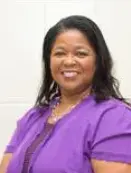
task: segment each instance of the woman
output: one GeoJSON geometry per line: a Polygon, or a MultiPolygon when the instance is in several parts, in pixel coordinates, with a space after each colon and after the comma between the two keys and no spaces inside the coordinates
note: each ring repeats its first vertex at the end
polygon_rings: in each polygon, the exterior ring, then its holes
{"type": "Polygon", "coordinates": [[[18,126],[9,144],[6,149],[4,157],[1,166],[1,173],[63,173],[131,173],[131,109],[120,94],[116,79],[111,75],[112,65],[112,59],[101,32],[95,23],[89,19],[83,16],[71,16],[61,20],[49,30],[45,37],[43,47],[43,64],[45,71],[43,74],[43,82],[35,106],[30,110],[18,122],[18,126]]]}

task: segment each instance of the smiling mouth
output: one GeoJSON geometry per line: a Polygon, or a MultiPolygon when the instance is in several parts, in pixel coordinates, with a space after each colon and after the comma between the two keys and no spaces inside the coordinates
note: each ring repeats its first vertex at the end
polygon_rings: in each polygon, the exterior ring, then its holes
{"type": "Polygon", "coordinates": [[[77,72],[71,71],[68,72],[67,70],[66,72],[61,73],[65,76],[63,77],[70,78],[77,76],[79,74],[77,72]]]}

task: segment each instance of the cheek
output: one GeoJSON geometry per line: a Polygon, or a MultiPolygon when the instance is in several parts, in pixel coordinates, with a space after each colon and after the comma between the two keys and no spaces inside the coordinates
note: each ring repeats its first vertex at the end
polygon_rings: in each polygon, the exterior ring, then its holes
{"type": "Polygon", "coordinates": [[[50,60],[50,70],[53,78],[54,78],[55,70],[55,62],[51,57],[50,60]]]}
{"type": "Polygon", "coordinates": [[[57,62],[56,62],[55,58],[51,57],[50,60],[50,69],[54,71],[54,70],[57,66],[57,62]]]}
{"type": "Polygon", "coordinates": [[[50,62],[50,68],[52,76],[55,77],[58,71],[59,67],[59,61],[58,61],[54,58],[51,57],[50,62]]]}
{"type": "Polygon", "coordinates": [[[95,62],[94,60],[91,60],[83,62],[83,67],[85,75],[87,75],[89,78],[89,76],[92,77],[94,75],[96,67],[95,62]]]}

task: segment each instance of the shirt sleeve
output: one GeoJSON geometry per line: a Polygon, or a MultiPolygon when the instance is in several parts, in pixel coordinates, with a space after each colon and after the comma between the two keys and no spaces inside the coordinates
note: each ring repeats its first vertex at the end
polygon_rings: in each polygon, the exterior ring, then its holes
{"type": "Polygon", "coordinates": [[[22,115],[22,118],[17,121],[17,126],[14,132],[8,145],[7,145],[4,153],[13,153],[17,148],[21,142],[24,136],[24,132],[25,132],[28,126],[29,118],[30,120],[32,116],[33,117],[34,112],[35,114],[35,109],[34,108],[30,109],[23,117],[22,115]]]}
{"type": "Polygon", "coordinates": [[[130,163],[131,165],[131,108],[130,108],[126,106],[118,106],[118,107],[105,111],[105,112],[101,118],[100,122],[97,125],[97,126],[92,144],[91,158],[93,159],[109,161],[116,162],[126,163],[130,163]]]}

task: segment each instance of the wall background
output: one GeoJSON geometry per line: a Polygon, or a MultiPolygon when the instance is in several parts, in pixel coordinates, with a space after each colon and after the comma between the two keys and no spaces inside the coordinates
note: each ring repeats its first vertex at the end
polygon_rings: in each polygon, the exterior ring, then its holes
{"type": "Polygon", "coordinates": [[[111,52],[115,63],[115,71],[116,75],[120,81],[121,87],[120,87],[122,94],[126,97],[131,98],[131,81],[130,77],[131,57],[131,22],[130,18],[131,14],[131,1],[129,0],[80,0],[1,0],[0,3],[0,160],[6,145],[7,144],[16,125],[16,121],[34,104],[39,86],[39,82],[41,77],[41,53],[43,38],[46,31],[61,18],[73,14],[85,15],[95,21],[101,29],[111,52]]]}

